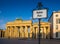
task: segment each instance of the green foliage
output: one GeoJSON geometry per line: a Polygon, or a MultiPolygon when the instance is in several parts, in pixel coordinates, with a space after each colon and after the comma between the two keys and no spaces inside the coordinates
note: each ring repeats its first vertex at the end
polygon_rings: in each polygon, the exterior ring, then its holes
{"type": "Polygon", "coordinates": [[[22,20],[22,18],[16,18],[16,20],[22,20]]]}
{"type": "Polygon", "coordinates": [[[4,30],[2,29],[0,29],[0,30],[4,30]]]}

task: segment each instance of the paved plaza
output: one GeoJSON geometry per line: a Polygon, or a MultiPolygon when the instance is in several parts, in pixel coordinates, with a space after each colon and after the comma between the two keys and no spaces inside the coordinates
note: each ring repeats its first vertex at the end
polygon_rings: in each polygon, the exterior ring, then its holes
{"type": "MultiPolygon", "coordinates": [[[[0,44],[38,44],[38,39],[0,39],[0,44]]],[[[60,44],[60,40],[52,39],[41,39],[41,44],[60,44]]]]}

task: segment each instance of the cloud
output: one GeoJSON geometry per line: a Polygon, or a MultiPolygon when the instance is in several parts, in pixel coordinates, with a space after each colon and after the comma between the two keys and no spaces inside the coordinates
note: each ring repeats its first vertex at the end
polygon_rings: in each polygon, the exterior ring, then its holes
{"type": "Polygon", "coordinates": [[[1,24],[0,27],[0,29],[5,29],[5,24],[1,24]]]}
{"type": "Polygon", "coordinates": [[[3,19],[0,19],[0,23],[3,22],[3,19]]]}
{"type": "Polygon", "coordinates": [[[2,19],[0,19],[0,29],[5,29],[5,27],[4,20],[2,19]]]}

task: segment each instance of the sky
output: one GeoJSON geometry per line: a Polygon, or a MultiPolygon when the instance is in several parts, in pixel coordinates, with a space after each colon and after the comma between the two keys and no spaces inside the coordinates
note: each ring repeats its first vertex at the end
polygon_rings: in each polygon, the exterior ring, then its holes
{"type": "MultiPolygon", "coordinates": [[[[60,9],[60,0],[0,0],[0,27],[1,29],[5,29],[5,26],[7,22],[10,22],[16,20],[16,18],[22,18],[24,20],[31,20],[32,16],[32,10],[37,8],[37,4],[38,2],[42,2],[43,8],[48,8],[48,17],[46,19],[42,19],[42,21],[44,21],[48,22],[49,17],[51,16],[53,11],[59,11],[60,9]]],[[[34,20],[37,21],[39,19],[34,20]]]]}

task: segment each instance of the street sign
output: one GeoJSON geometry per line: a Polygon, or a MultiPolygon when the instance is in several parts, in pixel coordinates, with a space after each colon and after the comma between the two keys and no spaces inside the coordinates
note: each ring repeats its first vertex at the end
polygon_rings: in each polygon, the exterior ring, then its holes
{"type": "Polygon", "coordinates": [[[46,18],[47,16],[47,9],[42,9],[40,10],[33,10],[33,19],[38,18],[46,18]]]}
{"type": "Polygon", "coordinates": [[[36,17],[39,21],[39,32],[38,36],[40,37],[38,37],[39,43],[40,44],[41,32],[40,26],[40,22],[42,18],[47,18],[47,9],[43,8],[45,9],[42,8],[42,4],[43,3],[39,2],[37,8],[38,6],[38,10],[33,10],[33,16],[32,14],[33,19],[36,19],[36,17]]]}

